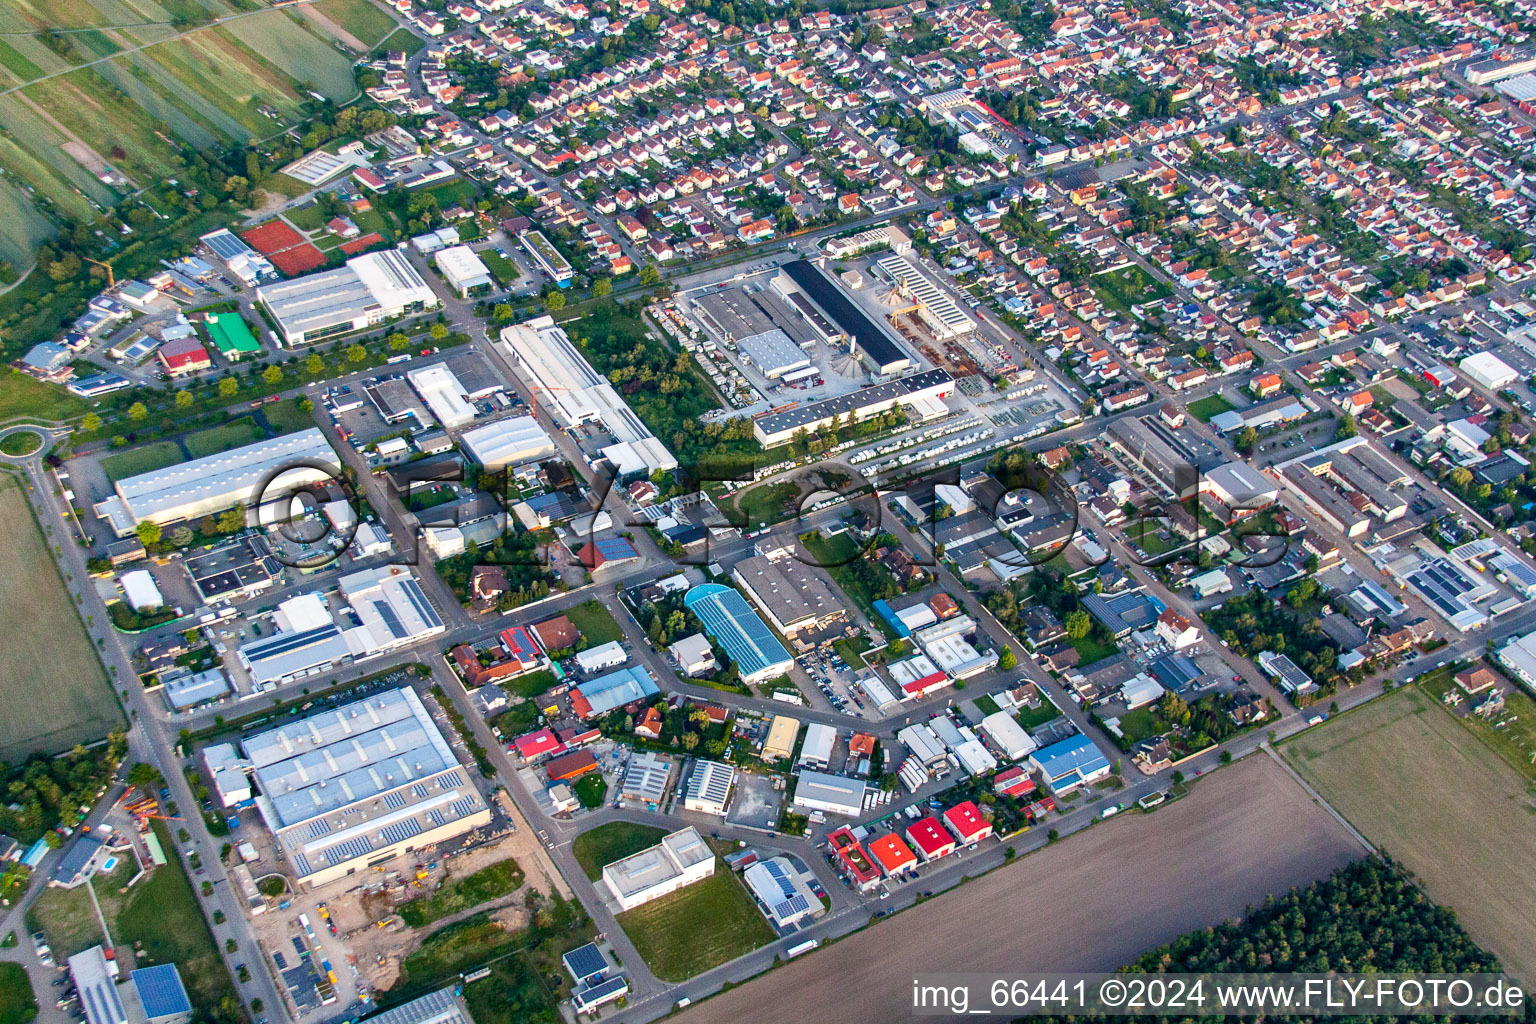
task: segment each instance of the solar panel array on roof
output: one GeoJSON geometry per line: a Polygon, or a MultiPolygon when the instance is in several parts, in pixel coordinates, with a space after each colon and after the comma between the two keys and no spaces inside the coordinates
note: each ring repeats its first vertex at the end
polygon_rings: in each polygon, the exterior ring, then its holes
{"type": "Polygon", "coordinates": [[[782,666],[786,669],[792,661],[789,653],[772,633],[767,625],[750,607],[740,593],[733,589],[719,584],[704,584],[690,589],[684,599],[685,606],[697,616],[710,634],[718,640],[739,668],[742,677],[750,678],[782,666]]]}
{"type": "Polygon", "coordinates": [[[607,960],[595,943],[589,943],[565,953],[562,958],[566,968],[573,978],[579,981],[601,973],[608,969],[607,960]]]}
{"type": "Polygon", "coordinates": [[[146,1016],[152,1021],[159,1018],[191,1013],[192,1008],[176,966],[168,963],[131,971],[131,978],[146,1016]]]}
{"type": "Polygon", "coordinates": [[[449,987],[425,995],[366,1019],[366,1024],[469,1024],[454,997],[453,988],[449,987]]]}

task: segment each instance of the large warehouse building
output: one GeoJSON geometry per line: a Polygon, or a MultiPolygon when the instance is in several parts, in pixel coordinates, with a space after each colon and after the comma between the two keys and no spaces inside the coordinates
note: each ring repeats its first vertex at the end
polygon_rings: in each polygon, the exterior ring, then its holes
{"type": "Polygon", "coordinates": [[[357,624],[339,625],[323,597],[313,593],[294,596],[280,603],[272,618],[277,631],[250,641],[239,648],[238,657],[256,690],[269,689],[282,684],[322,673],[342,664],[366,660],[444,632],[446,627],[414,576],[403,566],[383,566],[347,574],[339,579],[338,588],[357,624]]]}
{"type": "Polygon", "coordinates": [[[491,822],[490,811],[414,690],[401,687],[246,738],[241,747],[259,790],[255,803],[300,882],[318,885],[405,854],[444,842],[491,822]]]}
{"type": "Polygon", "coordinates": [[[759,417],[754,422],[754,435],[765,448],[788,443],[800,429],[815,432],[852,413],[855,421],[862,421],[899,406],[905,407],[920,420],[936,419],[949,413],[943,399],[954,393],[955,383],[951,374],[943,369],[933,369],[822,401],[759,417]]]}
{"type": "Polygon", "coordinates": [[[717,640],[737,667],[742,681],[750,685],[771,679],[787,672],[794,662],[789,653],[737,590],[726,586],[711,583],[692,587],[684,597],[685,606],[699,618],[708,633],[717,640]]]}
{"type": "Polygon", "coordinates": [[[547,433],[532,416],[521,416],[496,421],[465,432],[459,440],[465,452],[487,471],[494,472],[509,466],[519,466],[551,456],[555,453],[555,445],[547,433]]]}
{"type": "Polygon", "coordinates": [[[784,265],[774,285],[797,305],[806,297],[827,315],[844,337],[851,339],[873,373],[880,375],[900,373],[915,366],[914,360],[904,352],[891,331],[867,315],[818,265],[806,260],[799,260],[784,265]]]}
{"type": "Polygon", "coordinates": [[[406,376],[412,386],[441,425],[449,429],[456,429],[468,425],[475,418],[475,410],[466,399],[467,392],[454,373],[444,363],[429,366],[409,371],[406,376]]]}
{"type": "Polygon", "coordinates": [[[629,910],[711,876],[715,870],[715,855],[694,827],[690,826],[667,835],[656,845],[604,866],[601,879],[624,911],[629,910]]]}
{"type": "Polygon", "coordinates": [[[880,260],[878,265],[892,280],[901,294],[916,305],[918,315],[938,340],[946,341],[975,332],[977,324],[948,294],[936,284],[909,257],[891,256],[880,260]]]}
{"type": "Polygon", "coordinates": [[[354,257],[341,267],[257,288],[257,299],[274,319],[286,345],[303,345],[374,326],[394,318],[438,306],[439,299],[403,253],[395,250],[385,250],[354,257]]]}
{"type": "Polygon", "coordinates": [[[769,619],[780,634],[790,638],[804,630],[820,629],[847,617],[847,609],[833,594],[823,579],[784,547],[765,554],[756,554],[737,563],[732,572],[733,579],[769,619]]]}
{"type": "Polygon", "coordinates": [[[96,515],[109,521],[119,537],[132,533],[139,522],[150,521],[163,525],[221,512],[241,503],[252,508],[257,500],[269,501],[306,485],[332,478],[340,472],[340,462],[319,428],[310,428],[117,481],[114,486],[115,495],[95,505],[96,515]],[[316,467],[331,467],[332,474],[316,467]]]}
{"type": "Polygon", "coordinates": [[[621,476],[642,472],[648,474],[677,468],[676,458],[627,405],[604,376],[596,372],[551,317],[545,316],[503,329],[498,345],[536,395],[536,401],[551,411],[563,427],[570,428],[586,424],[600,424],[615,441],[600,452],[621,476]]]}

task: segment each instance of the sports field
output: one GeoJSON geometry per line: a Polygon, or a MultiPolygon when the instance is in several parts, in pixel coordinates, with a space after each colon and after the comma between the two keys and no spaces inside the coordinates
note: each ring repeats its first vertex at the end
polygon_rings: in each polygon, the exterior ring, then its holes
{"type": "Polygon", "coordinates": [[[1530,785],[1467,728],[1412,685],[1344,714],[1285,743],[1281,749],[1294,768],[1364,835],[1415,873],[1430,898],[1453,909],[1471,936],[1529,985],[1536,976],[1536,879],[1522,867],[1536,863],[1536,798],[1530,785]]]}
{"type": "Polygon", "coordinates": [[[98,656],[68,595],[17,478],[0,473],[0,523],[4,524],[9,542],[0,546],[0,621],[9,624],[5,642],[0,644],[0,696],[11,712],[0,717],[0,760],[15,761],[33,752],[58,752],[82,741],[95,741],[124,722],[98,656]]]}
{"type": "Polygon", "coordinates": [[[1124,814],[1043,849],[704,1002],[675,1018],[682,1024],[783,1024],[824,1019],[832,1006],[838,1019],[869,1021],[909,1020],[912,971],[997,972],[1111,971],[1180,934],[1239,915],[1270,894],[1319,880],[1365,851],[1269,757],[1259,753],[1220,770],[1194,785],[1189,795],[1150,814],[1124,814]]]}

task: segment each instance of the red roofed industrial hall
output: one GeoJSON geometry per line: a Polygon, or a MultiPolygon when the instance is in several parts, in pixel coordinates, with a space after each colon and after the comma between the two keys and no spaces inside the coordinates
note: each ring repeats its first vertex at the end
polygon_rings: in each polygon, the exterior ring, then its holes
{"type": "Polygon", "coordinates": [[[962,844],[970,844],[989,837],[993,834],[993,825],[983,818],[977,805],[971,801],[965,801],[943,812],[944,819],[949,828],[962,844]]]}
{"type": "Polygon", "coordinates": [[[951,854],[956,848],[955,838],[932,816],[928,816],[916,822],[906,830],[906,838],[927,863],[951,854]]]}
{"type": "Polygon", "coordinates": [[[893,877],[916,869],[919,863],[917,856],[912,850],[898,835],[891,833],[872,840],[867,845],[869,853],[887,877],[893,877]]]}

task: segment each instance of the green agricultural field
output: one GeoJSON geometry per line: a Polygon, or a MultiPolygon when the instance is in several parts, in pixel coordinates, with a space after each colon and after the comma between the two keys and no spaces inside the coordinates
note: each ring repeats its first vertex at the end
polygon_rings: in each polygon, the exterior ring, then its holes
{"type": "Polygon", "coordinates": [[[337,25],[371,50],[396,30],[398,24],[382,7],[367,0],[320,0],[310,10],[337,25]]]}
{"type": "Polygon", "coordinates": [[[601,877],[603,866],[653,846],[667,834],[665,829],[627,822],[611,822],[578,835],[572,846],[573,854],[589,878],[595,881],[601,877]]]}
{"type": "Polygon", "coordinates": [[[373,54],[379,54],[393,51],[402,52],[412,55],[425,46],[426,40],[401,27],[397,29],[374,49],[373,54]]]}
{"type": "Polygon", "coordinates": [[[172,441],[159,441],[104,457],[101,461],[102,468],[113,481],[149,472],[185,461],[186,457],[179,445],[172,441]]]}
{"type": "Polygon", "coordinates": [[[311,89],[339,103],[357,96],[349,55],[338,47],[337,32],[367,49],[395,32],[394,19],[368,0],[324,0],[332,18],[271,9],[197,31],[182,31],[240,9],[223,0],[0,0],[0,15],[12,26],[73,29],[60,38],[67,52],[58,54],[35,35],[11,34],[0,39],[0,87],[19,87],[0,101],[0,168],[11,182],[30,184],[35,196],[18,189],[0,189],[0,257],[23,269],[36,245],[53,231],[45,212],[49,202],[74,219],[87,220],[97,215],[89,201],[110,207],[119,196],[96,177],[110,164],[139,186],[174,174],[181,141],[201,149],[264,138],[302,120],[314,107],[311,89]]]}
{"type": "MultiPolygon", "coordinates": [[[[6,525],[9,542],[0,547],[0,620],[11,624],[7,641],[0,645],[0,695],[9,707],[27,709],[27,713],[0,716],[0,760],[16,761],[33,752],[60,752],[80,742],[96,741],[123,724],[122,715],[104,670],[31,511],[30,504],[15,476],[0,476],[0,521],[6,525]]],[[[55,529],[58,542],[64,539],[62,522],[55,529]]]]}
{"type": "Polygon", "coordinates": [[[704,880],[618,915],[617,920],[653,973],[663,981],[680,982],[774,941],[776,934],[736,876],[717,857],[715,874],[704,880]]]}
{"type": "Polygon", "coordinates": [[[311,31],[297,14],[285,11],[275,11],[228,23],[213,31],[227,34],[256,54],[267,64],[296,81],[314,89],[337,103],[352,99],[358,91],[348,58],[317,30],[311,31]]]}
{"type": "Polygon", "coordinates": [[[606,607],[596,600],[592,599],[569,609],[564,613],[577,628],[590,647],[594,647],[622,639],[624,633],[606,607]]]}
{"type": "Polygon", "coordinates": [[[1531,826],[1536,800],[1530,785],[1475,734],[1417,686],[1408,686],[1312,728],[1282,745],[1281,751],[1294,768],[1364,835],[1414,872],[1430,898],[1453,909],[1472,937],[1524,980],[1536,978],[1536,920],[1528,911],[1536,902],[1536,879],[1509,866],[1536,862],[1536,832],[1531,826]]]}
{"type": "Polygon", "coordinates": [[[13,369],[5,368],[0,371],[0,424],[21,420],[51,422],[63,422],[83,414],[87,408],[86,403],[63,388],[38,381],[13,369]]]}

